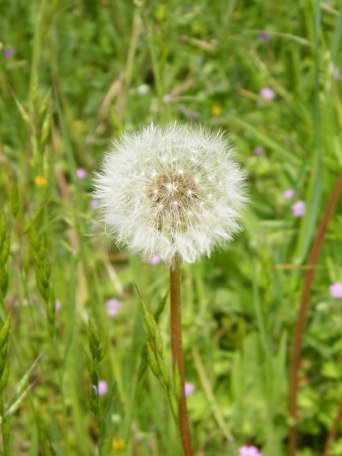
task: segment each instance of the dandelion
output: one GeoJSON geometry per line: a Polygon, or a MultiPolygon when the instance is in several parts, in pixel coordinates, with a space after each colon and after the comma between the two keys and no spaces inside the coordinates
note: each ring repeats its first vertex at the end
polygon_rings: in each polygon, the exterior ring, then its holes
{"type": "Polygon", "coordinates": [[[109,316],[113,316],[116,315],[122,305],[122,303],[116,299],[110,299],[106,301],[106,305],[107,313],[109,316]]]}
{"type": "Polygon", "coordinates": [[[264,148],[260,146],[257,146],[254,150],[254,154],[257,155],[262,155],[264,152],[264,148]]]}
{"type": "Polygon", "coordinates": [[[259,451],[257,447],[250,445],[245,445],[239,448],[239,456],[262,456],[261,452],[259,451]]]}
{"type": "Polygon", "coordinates": [[[262,88],[260,92],[261,97],[268,101],[272,101],[275,97],[275,93],[274,92],[271,88],[267,87],[263,88],[262,88]]]}
{"type": "Polygon", "coordinates": [[[43,176],[37,175],[34,180],[35,185],[39,188],[42,188],[46,186],[47,184],[47,179],[43,176]]]}
{"type": "Polygon", "coordinates": [[[76,171],[76,176],[81,180],[85,179],[87,175],[87,173],[84,169],[80,168],[79,167],[76,171]]]}
{"type": "Polygon", "coordinates": [[[283,192],[283,197],[286,199],[291,199],[293,198],[295,194],[295,190],[291,189],[288,189],[283,192]]]}
{"type": "Polygon", "coordinates": [[[104,380],[99,380],[98,384],[95,387],[96,391],[99,396],[101,396],[105,395],[108,391],[108,385],[106,381],[104,380]]]}
{"type": "Polygon", "coordinates": [[[195,385],[190,382],[186,382],[185,385],[185,394],[187,397],[192,395],[195,389],[195,385]]]}
{"type": "Polygon", "coordinates": [[[97,174],[95,181],[95,197],[98,201],[103,220],[109,232],[118,244],[123,245],[133,252],[140,253],[146,260],[157,256],[170,267],[171,343],[174,371],[178,378],[175,382],[180,385],[178,404],[179,427],[185,456],[193,456],[189,423],[187,414],[184,360],[182,348],[180,291],[181,275],[180,266],[181,262],[192,263],[202,254],[209,255],[215,247],[229,241],[238,231],[242,208],[246,201],[244,189],[245,176],[234,160],[234,153],[221,134],[213,135],[201,128],[194,128],[173,124],[163,128],[152,125],[135,134],[127,134],[114,144],[104,161],[101,172],[97,174]]]}
{"type": "Polygon", "coordinates": [[[137,134],[125,135],[120,142],[116,143],[104,161],[102,172],[97,175],[95,183],[95,195],[106,226],[118,243],[127,246],[131,251],[139,253],[146,259],[157,255],[168,264],[173,264],[177,255],[183,262],[192,263],[201,255],[205,254],[209,255],[215,246],[230,240],[239,229],[240,211],[245,202],[244,189],[244,174],[233,159],[233,151],[220,134],[214,136],[203,130],[174,124],[164,129],[151,125],[137,134]]]}
{"type": "Polygon", "coordinates": [[[335,282],[337,283],[333,283],[330,287],[330,296],[335,299],[342,299],[342,282],[335,282]]]}
{"type": "Polygon", "coordinates": [[[214,117],[217,117],[221,115],[222,111],[222,107],[218,104],[214,104],[211,108],[211,112],[214,117]]]}
{"type": "Polygon", "coordinates": [[[291,209],[294,216],[294,217],[299,218],[304,216],[306,208],[305,202],[301,200],[298,201],[292,205],[291,209]]]}
{"type": "Polygon", "coordinates": [[[125,443],[123,439],[121,438],[114,438],[112,441],[112,448],[115,450],[120,450],[125,448],[125,443]]]}

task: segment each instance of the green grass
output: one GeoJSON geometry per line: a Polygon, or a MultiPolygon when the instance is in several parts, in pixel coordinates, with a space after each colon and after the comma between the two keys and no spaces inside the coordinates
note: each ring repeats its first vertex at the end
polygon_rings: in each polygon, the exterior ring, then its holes
{"type": "MultiPolygon", "coordinates": [[[[262,449],[264,456],[287,455],[289,359],[293,331],[303,280],[303,267],[321,214],[342,165],[342,74],[341,44],[342,36],[342,10],[339,1],[210,1],[183,2],[179,0],[134,2],[123,0],[0,0],[0,114],[0,201],[6,227],[0,229],[0,283],[1,319],[11,316],[8,352],[1,350],[0,371],[7,366],[10,372],[6,386],[0,385],[0,408],[10,411],[3,424],[3,455],[181,455],[180,442],[165,392],[144,361],[146,341],[137,286],[148,308],[155,314],[168,288],[168,269],[162,265],[152,266],[123,251],[118,251],[103,235],[103,229],[90,205],[93,175],[112,139],[152,121],[160,123],[171,121],[196,122],[226,131],[237,148],[240,164],[248,171],[250,203],[243,220],[244,231],[224,250],[216,251],[211,258],[183,268],[183,324],[187,379],[196,386],[188,400],[196,455],[217,456],[230,455],[230,434],[238,445],[253,444],[262,449]],[[291,206],[297,199],[306,201],[306,215],[298,220],[292,216],[291,206]],[[105,301],[114,297],[123,303],[115,317],[107,315],[105,301]],[[92,385],[97,378],[108,382],[108,393],[97,398],[92,385]],[[271,87],[276,96],[269,102],[259,95],[262,88],[271,87]],[[292,202],[285,200],[281,193],[291,187],[297,192],[292,202]],[[3,247],[7,234],[11,240],[8,260],[3,247]],[[89,173],[82,181],[75,173],[80,167],[89,173]],[[260,40],[260,32],[268,32],[269,40],[260,40]],[[264,147],[262,155],[254,154],[255,147],[264,147]],[[15,48],[15,54],[7,59],[8,48],[15,48]],[[61,310],[55,311],[55,300],[61,301],[61,310]],[[37,185],[37,176],[44,176],[43,185],[37,185]],[[10,284],[5,292],[6,269],[10,284]]],[[[299,456],[320,455],[342,397],[342,301],[330,298],[329,285],[342,281],[342,207],[340,203],[330,225],[315,277],[304,340],[299,397],[299,456]]],[[[166,305],[158,320],[166,361],[169,367],[169,317],[166,305]]],[[[341,433],[331,455],[342,455],[341,433]]]]}

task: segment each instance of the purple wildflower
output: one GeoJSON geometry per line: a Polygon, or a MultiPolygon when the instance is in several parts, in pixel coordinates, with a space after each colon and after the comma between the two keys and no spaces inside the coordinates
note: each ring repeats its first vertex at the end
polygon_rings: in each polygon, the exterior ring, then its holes
{"type": "Polygon", "coordinates": [[[185,394],[187,397],[193,394],[193,393],[195,389],[195,385],[190,382],[185,382],[184,389],[185,387],[185,394]]]}
{"type": "Polygon", "coordinates": [[[258,448],[252,445],[245,445],[239,448],[239,456],[262,456],[262,454],[258,449],[258,448]]]}
{"type": "Polygon", "coordinates": [[[174,95],[170,94],[165,94],[163,97],[163,101],[166,103],[168,103],[174,100],[175,96],[174,98],[174,95]]]}
{"type": "Polygon", "coordinates": [[[104,380],[99,380],[98,385],[94,385],[94,387],[96,391],[99,396],[105,395],[108,391],[108,385],[106,381],[104,380]]]}
{"type": "Polygon", "coordinates": [[[337,283],[333,283],[330,287],[330,296],[335,299],[342,299],[342,282],[335,282],[337,283]]]}
{"type": "Polygon", "coordinates": [[[55,303],[55,308],[56,312],[60,311],[62,305],[60,300],[56,300],[55,303]]]}
{"type": "Polygon", "coordinates": [[[294,196],[296,192],[294,192],[296,191],[292,189],[288,189],[283,192],[283,197],[286,199],[292,199],[294,196]]]}
{"type": "Polygon", "coordinates": [[[10,47],[6,47],[4,50],[4,57],[9,60],[9,59],[13,58],[13,55],[14,57],[16,51],[15,49],[10,47]]]}
{"type": "Polygon", "coordinates": [[[97,199],[93,198],[92,198],[90,202],[90,207],[91,209],[95,209],[99,207],[98,206],[99,204],[97,199]]]}
{"type": "Polygon", "coordinates": [[[268,101],[272,101],[275,97],[275,93],[274,92],[271,88],[267,87],[265,87],[261,89],[260,93],[261,97],[268,101]]]}
{"type": "Polygon", "coordinates": [[[158,265],[161,261],[161,260],[160,256],[156,255],[154,256],[153,256],[148,260],[149,264],[153,266],[158,265]]]}
{"type": "Polygon", "coordinates": [[[259,36],[259,40],[265,42],[269,41],[270,37],[270,36],[267,32],[263,31],[261,32],[260,32],[259,36]]]}
{"type": "Polygon", "coordinates": [[[257,155],[262,155],[264,152],[264,148],[260,146],[257,146],[254,150],[254,154],[257,155]]]}
{"type": "Polygon", "coordinates": [[[291,209],[294,216],[295,217],[299,218],[304,216],[306,207],[305,202],[301,200],[298,201],[292,205],[291,209]]]}
{"type": "Polygon", "coordinates": [[[83,179],[87,176],[87,172],[83,169],[82,168],[78,168],[76,171],[76,176],[80,179],[82,180],[83,179]]]}
{"type": "Polygon", "coordinates": [[[115,299],[112,298],[112,299],[107,300],[106,303],[107,314],[110,316],[115,316],[119,310],[122,304],[119,300],[115,299]]]}

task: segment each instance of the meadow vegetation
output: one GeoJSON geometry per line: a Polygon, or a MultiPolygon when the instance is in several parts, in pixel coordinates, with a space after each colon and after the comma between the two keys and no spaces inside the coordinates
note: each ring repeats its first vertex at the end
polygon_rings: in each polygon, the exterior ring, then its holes
{"type": "MultiPolygon", "coordinates": [[[[328,201],[342,167],[342,10],[339,0],[226,0],[185,2],[181,0],[0,0],[0,319],[0,402],[2,454],[7,455],[135,455],[181,456],[179,437],[164,389],[150,368],[146,348],[147,340],[141,300],[158,322],[165,363],[169,367],[168,269],[155,256],[146,262],[113,244],[104,234],[96,212],[97,201],[92,195],[93,175],[114,138],[152,122],[160,124],[175,120],[225,131],[237,150],[237,159],[248,174],[249,204],[242,221],[243,231],[226,248],[183,268],[183,328],[188,404],[196,456],[235,455],[233,447],[254,446],[265,456],[288,455],[289,429],[294,424],[289,415],[291,349],[309,252],[328,201]]],[[[298,456],[321,456],[342,400],[342,203],[338,202],[328,225],[309,297],[299,373],[298,400],[298,456]]],[[[341,422],[329,448],[330,456],[342,456],[341,422]]]]}

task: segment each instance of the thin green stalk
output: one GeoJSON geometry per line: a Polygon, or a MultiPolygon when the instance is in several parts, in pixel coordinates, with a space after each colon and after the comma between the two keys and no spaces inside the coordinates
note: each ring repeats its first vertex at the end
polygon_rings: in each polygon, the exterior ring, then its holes
{"type": "Polygon", "coordinates": [[[203,390],[208,402],[212,412],[215,420],[222,433],[226,439],[229,443],[234,453],[232,454],[236,454],[236,448],[234,438],[227,424],[224,419],[216,400],[211,387],[201,358],[199,352],[195,349],[193,349],[192,353],[195,365],[203,390]]]}

